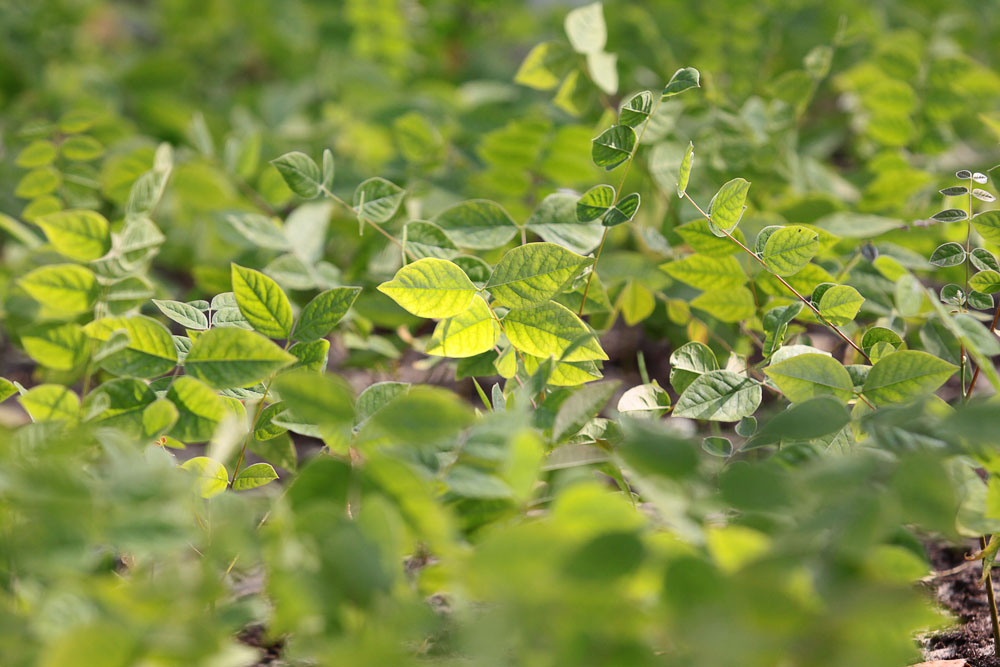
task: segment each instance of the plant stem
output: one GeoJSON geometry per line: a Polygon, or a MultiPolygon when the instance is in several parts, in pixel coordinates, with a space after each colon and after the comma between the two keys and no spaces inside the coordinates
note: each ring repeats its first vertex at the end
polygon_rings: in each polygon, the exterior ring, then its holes
{"type": "MultiPolygon", "coordinates": [[[[974,182],[971,175],[969,179],[967,214],[967,236],[965,246],[965,288],[964,295],[966,300],[968,299],[970,275],[970,266],[971,264],[969,255],[971,247],[972,220],[973,197],[972,193],[974,182]]],[[[964,343],[960,343],[960,381],[961,385],[960,400],[964,402],[967,397],[966,389],[967,359],[967,353],[964,343]]],[[[964,306],[961,307],[962,312],[966,312],[964,306]]]]}
{"type": "MultiPolygon", "coordinates": [[[[413,260],[419,259],[414,253],[401,242],[378,225],[365,217],[358,214],[359,219],[373,228],[398,247],[413,260]]],[[[336,202],[346,209],[355,214],[354,208],[347,203],[324,186],[320,186],[321,192],[329,198],[336,202]]]]}
{"type": "MultiPolygon", "coordinates": [[[[971,396],[981,371],[981,367],[977,366],[974,372],[967,391],[966,394],[966,400],[971,396]]],[[[1000,304],[998,302],[990,328],[991,333],[995,330],[1000,319],[1000,304]]]]}
{"type": "MultiPolygon", "coordinates": [[[[245,459],[246,452],[257,422],[265,407],[265,402],[276,374],[272,374],[268,379],[265,385],[263,395],[258,402],[253,419],[250,425],[235,466],[230,487],[235,480],[245,459]]],[[[287,350],[290,346],[291,341],[287,340],[284,349],[287,350]]]]}
{"type": "MultiPolygon", "coordinates": [[[[870,364],[872,363],[870,357],[855,343],[827,319],[811,302],[802,295],[782,277],[772,273],[777,280],[814,313],[816,317],[858,353],[870,364]]],[[[751,250],[727,231],[720,228],[722,232],[762,266],[767,268],[766,263],[751,250]]],[[[711,222],[710,216],[685,192],[683,196],[692,204],[705,219],[711,222]]]]}
{"type": "MultiPolygon", "coordinates": [[[[994,642],[994,656],[1000,657],[1000,618],[998,618],[998,613],[994,590],[993,586],[992,573],[988,573],[986,577],[986,585],[991,617],[994,642]]],[[[981,535],[980,540],[981,547],[984,551],[987,547],[987,538],[981,535]]]]}
{"type": "MultiPolygon", "coordinates": [[[[647,117],[625,164],[615,195],[614,206],[621,200],[621,192],[624,187],[625,183],[636,154],[641,143],[649,123],[651,119],[657,110],[662,98],[657,98],[651,109],[650,113],[647,117]]],[[[586,283],[578,315],[582,318],[592,280],[611,227],[605,227],[600,243],[595,254],[595,259],[586,283]]]]}

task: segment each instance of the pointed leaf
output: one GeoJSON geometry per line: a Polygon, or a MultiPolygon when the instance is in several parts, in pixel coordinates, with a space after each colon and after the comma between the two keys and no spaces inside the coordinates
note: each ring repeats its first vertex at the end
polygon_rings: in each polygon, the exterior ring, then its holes
{"type": "Polygon", "coordinates": [[[255,330],[271,338],[283,339],[290,337],[293,321],[293,317],[290,302],[281,287],[272,279],[259,271],[231,264],[231,279],[234,294],[240,311],[255,330]]]}
{"type": "Polygon", "coordinates": [[[493,349],[499,340],[500,329],[495,317],[486,303],[480,295],[476,295],[468,309],[464,312],[439,322],[426,349],[426,354],[455,358],[462,358],[474,356],[493,349]]]}
{"type": "Polygon", "coordinates": [[[902,350],[890,354],[874,364],[863,386],[863,394],[877,405],[901,402],[935,391],[956,371],[957,367],[928,353],[914,350],[902,350]]]}
{"type": "Polygon", "coordinates": [[[553,356],[558,360],[574,361],[607,360],[607,356],[593,337],[566,353],[578,340],[591,334],[590,329],[570,310],[558,303],[550,302],[536,308],[511,310],[503,320],[504,329],[512,345],[525,353],[542,358],[553,356]]]}
{"type": "Polygon", "coordinates": [[[217,389],[251,386],[264,380],[274,372],[295,362],[296,358],[259,334],[241,329],[226,328],[208,330],[199,336],[185,359],[185,368],[190,375],[217,389]]]}
{"type": "Polygon", "coordinates": [[[781,227],[768,237],[763,250],[762,259],[769,270],[779,276],[788,276],[796,273],[809,263],[819,249],[818,235],[815,231],[799,226],[781,227]]]}
{"type": "Polygon", "coordinates": [[[496,266],[486,286],[496,300],[512,308],[528,308],[548,301],[560,292],[584,268],[592,264],[594,259],[581,256],[552,243],[531,243],[514,248],[507,252],[496,266]]]}
{"type": "Polygon", "coordinates": [[[50,242],[59,253],[70,259],[81,261],[95,260],[103,256],[111,249],[111,239],[108,221],[97,212],[88,210],[66,210],[42,216],[35,220],[45,233],[50,242]]]}
{"type": "Polygon", "coordinates": [[[463,312],[468,308],[477,290],[467,274],[457,265],[449,261],[432,258],[425,258],[412,263],[400,269],[392,280],[381,284],[378,289],[390,297],[406,310],[417,316],[437,319],[451,317],[463,312]]]}
{"type": "Polygon", "coordinates": [[[831,357],[823,354],[807,353],[792,357],[771,365],[765,369],[765,373],[791,402],[797,403],[822,395],[831,395],[845,402],[850,399],[853,394],[854,385],[849,374],[842,364],[831,357]]]}
{"type": "Polygon", "coordinates": [[[679,398],[673,412],[673,416],[716,421],[736,422],[744,417],[752,415],[761,402],[762,395],[760,383],[727,370],[713,370],[699,376],[686,388],[679,398]]]}

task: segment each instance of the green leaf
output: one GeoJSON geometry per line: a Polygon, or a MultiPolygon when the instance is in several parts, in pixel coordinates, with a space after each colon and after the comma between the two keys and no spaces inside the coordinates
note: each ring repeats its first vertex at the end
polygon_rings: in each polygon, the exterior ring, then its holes
{"type": "Polygon", "coordinates": [[[801,311],[804,305],[800,302],[795,302],[786,306],[775,307],[767,311],[762,319],[762,325],[766,335],[762,350],[765,357],[769,357],[776,352],[783,342],[789,324],[801,311]]]}
{"type": "Polygon", "coordinates": [[[723,458],[731,456],[734,450],[734,447],[730,439],[722,436],[710,436],[703,439],[702,446],[703,451],[711,455],[723,458]]]}
{"type": "Polygon", "coordinates": [[[748,281],[747,276],[739,262],[731,256],[719,257],[714,257],[698,254],[693,254],[678,260],[661,265],[660,268],[673,278],[698,289],[707,291],[716,290],[726,290],[746,285],[748,281]]]}
{"type": "Polygon", "coordinates": [[[973,266],[978,270],[991,270],[1000,272],[1000,263],[990,252],[983,248],[974,248],[969,254],[969,259],[973,266]]]}
{"type": "Polygon", "coordinates": [[[946,196],[958,196],[966,194],[969,192],[968,188],[964,186],[952,186],[939,190],[940,193],[946,196]]]}
{"type": "Polygon", "coordinates": [[[62,183],[62,175],[54,166],[46,166],[34,169],[23,176],[16,186],[14,192],[15,196],[24,199],[33,199],[56,191],[62,183]]]}
{"type": "Polygon", "coordinates": [[[578,220],[582,222],[589,222],[600,218],[615,204],[616,190],[610,185],[601,184],[590,188],[579,200],[576,206],[576,215],[578,220]]]}
{"type": "Polygon", "coordinates": [[[485,250],[496,248],[508,243],[518,231],[517,224],[499,204],[487,200],[477,199],[463,202],[447,209],[436,216],[433,220],[458,247],[485,250]]]}
{"type": "Polygon", "coordinates": [[[152,301],[163,314],[171,320],[188,329],[203,330],[208,328],[208,320],[205,314],[201,311],[188,304],[176,301],[168,300],[161,300],[153,299],[152,301]]]}
{"type": "MultiPolygon", "coordinates": [[[[675,230],[694,252],[713,257],[724,257],[729,256],[740,250],[738,246],[733,241],[726,237],[717,235],[711,228],[709,222],[702,217],[679,226],[675,230]]],[[[745,245],[746,240],[741,230],[737,228],[730,233],[734,238],[745,245]]]]}
{"type": "Polygon", "coordinates": [[[987,241],[994,244],[1000,244],[1000,210],[991,210],[979,214],[973,217],[972,223],[978,233],[987,241]]]}
{"type": "Polygon", "coordinates": [[[765,369],[765,373],[791,402],[797,403],[822,395],[831,395],[845,402],[852,397],[854,386],[850,376],[844,366],[830,356],[816,353],[806,353],[792,357],[771,365],[765,369]]]}
{"type": "Polygon", "coordinates": [[[468,309],[477,290],[468,276],[458,265],[446,260],[431,258],[425,258],[405,266],[398,271],[392,281],[384,282],[377,288],[415,316],[439,319],[455,316],[468,309]]]}
{"type": "Polygon", "coordinates": [[[167,391],[166,398],[172,402],[178,410],[179,416],[176,423],[170,432],[171,436],[186,443],[206,441],[211,438],[218,424],[227,414],[223,401],[212,389],[192,377],[180,376],[175,379],[167,391]]]}
{"type": "Polygon", "coordinates": [[[637,193],[632,193],[620,199],[620,200],[606,212],[602,219],[602,225],[606,227],[616,226],[632,220],[639,208],[640,204],[640,195],[637,193]]]}
{"type": "Polygon", "coordinates": [[[104,146],[96,139],[90,136],[84,135],[70,136],[60,145],[60,151],[67,160],[86,162],[94,160],[102,156],[105,151],[104,146]]]}
{"type": "Polygon", "coordinates": [[[412,385],[402,382],[385,381],[373,384],[366,388],[358,397],[356,404],[356,411],[355,424],[361,424],[396,398],[406,393],[412,385]]]}
{"type": "Polygon", "coordinates": [[[145,405],[141,416],[143,436],[152,439],[162,436],[171,430],[179,419],[180,413],[176,406],[168,399],[162,398],[145,405]]]}
{"type": "Polygon", "coordinates": [[[285,182],[294,193],[309,200],[316,197],[321,193],[322,175],[319,167],[312,158],[302,152],[294,151],[285,154],[271,161],[281,175],[285,182]]]}
{"type": "Polygon", "coordinates": [[[984,294],[976,291],[971,291],[968,297],[967,302],[972,309],[979,310],[988,310],[992,309],[994,305],[994,301],[992,296],[988,294],[984,294]]]}
{"type": "MultiPolygon", "coordinates": [[[[547,196],[535,210],[525,224],[527,230],[536,234],[546,241],[560,245],[579,254],[586,254],[594,250],[599,244],[605,232],[599,221],[581,224],[578,218],[577,198],[573,194],[562,192],[556,192],[547,196]]],[[[598,220],[599,215],[592,220],[598,220]]]]}
{"type": "Polygon", "coordinates": [[[281,226],[272,218],[262,214],[243,212],[235,212],[224,215],[224,220],[240,235],[260,247],[282,251],[286,251],[291,249],[289,242],[281,226]]]}
{"type": "Polygon", "coordinates": [[[689,141],[689,145],[682,159],[679,170],[677,185],[678,196],[682,198],[686,192],[693,164],[693,158],[694,152],[693,143],[689,141]]]}
{"type": "Polygon", "coordinates": [[[635,131],[627,125],[617,125],[606,130],[592,141],[592,159],[595,164],[609,171],[631,158],[637,139],[635,131]]]}
{"type": "Polygon", "coordinates": [[[52,163],[57,155],[57,150],[54,144],[47,140],[36,140],[29,144],[19,152],[15,160],[16,165],[23,168],[30,168],[46,166],[52,163]]]}
{"type": "Polygon", "coordinates": [[[87,419],[93,423],[122,430],[136,437],[144,436],[143,416],[145,409],[157,399],[155,394],[144,381],[127,378],[119,378],[102,384],[87,395],[84,404],[84,410],[87,415],[87,419]]]}
{"type": "Polygon", "coordinates": [[[405,190],[384,178],[374,177],[363,181],[355,190],[352,203],[359,217],[377,223],[384,223],[389,221],[395,214],[399,208],[405,195],[405,190]]]}
{"type": "Polygon", "coordinates": [[[700,87],[700,74],[698,70],[692,67],[678,69],[671,78],[669,82],[662,92],[662,97],[666,97],[678,94],[692,88],[700,87]]]}
{"type": "Polygon", "coordinates": [[[942,287],[939,294],[941,301],[950,305],[961,306],[966,302],[967,296],[962,288],[956,284],[947,284],[942,287]]]}
{"type": "Polygon", "coordinates": [[[962,221],[968,219],[968,213],[961,209],[948,209],[937,213],[932,216],[932,219],[945,223],[952,223],[962,221]]]}
{"type": "Polygon", "coordinates": [[[756,306],[753,295],[747,287],[736,287],[723,290],[717,290],[705,292],[691,301],[690,305],[709,314],[722,322],[735,323],[751,318],[756,313],[756,306]]]}
{"type": "Polygon", "coordinates": [[[30,357],[42,366],[56,370],[69,371],[80,365],[86,358],[87,352],[86,337],[81,327],[74,323],[54,323],[34,326],[22,332],[20,340],[21,346],[30,357]]]}
{"type": "Polygon", "coordinates": [[[955,242],[949,242],[938,246],[929,258],[930,263],[936,266],[941,267],[957,266],[965,262],[966,256],[965,249],[959,244],[955,242]]]}
{"type": "Polygon", "coordinates": [[[689,341],[672,352],[669,361],[671,367],[669,381],[674,390],[680,395],[696,378],[705,373],[719,369],[718,361],[713,351],[706,344],[696,341],[689,341]]]}
{"type": "Polygon", "coordinates": [[[271,338],[284,339],[290,336],[293,323],[293,316],[290,302],[281,287],[272,279],[259,271],[231,264],[231,280],[234,294],[240,311],[255,330],[271,338]]]}
{"type": "Polygon", "coordinates": [[[460,254],[459,250],[438,225],[427,221],[413,220],[406,223],[404,230],[405,248],[417,259],[432,257],[442,259],[453,259],[460,254]]]}
{"type": "Polygon", "coordinates": [[[287,351],[298,359],[289,369],[303,368],[317,372],[322,372],[327,368],[329,357],[330,341],[325,339],[320,339],[315,341],[294,343],[287,351]]]}
{"type": "Polygon", "coordinates": [[[537,90],[550,90],[556,87],[569,70],[572,65],[573,56],[562,42],[545,42],[535,45],[522,62],[514,78],[515,83],[533,88],[537,90]]]}
{"type": "Polygon", "coordinates": [[[633,326],[649,317],[655,309],[656,302],[655,297],[651,291],[643,285],[635,281],[631,280],[626,283],[619,296],[619,303],[625,323],[629,326],[633,326]]]}
{"type": "Polygon", "coordinates": [[[593,259],[581,256],[552,243],[531,243],[514,248],[506,253],[497,265],[485,287],[495,299],[512,308],[528,308],[548,301],[564,289],[569,282],[584,268],[593,264],[593,259]]]}
{"type": "Polygon", "coordinates": [[[491,310],[481,296],[476,295],[467,310],[452,317],[439,322],[426,349],[426,354],[455,358],[462,358],[474,356],[493,349],[499,340],[500,328],[491,310]]]}
{"type": "Polygon", "coordinates": [[[877,405],[902,402],[935,391],[956,371],[957,367],[928,353],[914,350],[902,350],[890,354],[874,364],[863,387],[863,394],[877,405]]]}
{"type": "Polygon", "coordinates": [[[303,309],[291,335],[294,340],[308,342],[323,338],[331,332],[349,310],[361,291],[361,287],[341,287],[324,291],[312,299],[303,309]]]}
{"type": "Polygon", "coordinates": [[[603,51],[607,41],[607,31],[601,2],[594,3],[572,10],[566,16],[564,23],[565,31],[574,50],[579,53],[586,54],[603,51]]]}
{"type": "Polygon", "coordinates": [[[16,385],[4,378],[0,378],[0,404],[19,392],[16,385]]]}
{"type": "Polygon", "coordinates": [[[799,272],[815,255],[819,249],[818,235],[815,231],[799,226],[781,227],[768,237],[763,250],[762,259],[769,270],[779,276],[787,276],[799,272]]]}
{"type": "Polygon", "coordinates": [[[278,478],[278,476],[273,467],[267,463],[256,463],[249,466],[237,474],[233,481],[232,488],[237,491],[253,489],[263,486],[278,478]]]}
{"type": "Polygon", "coordinates": [[[34,387],[22,394],[18,400],[34,422],[74,422],[78,420],[80,412],[80,401],[78,396],[70,389],[62,385],[50,384],[42,384],[34,387]]]}
{"type": "Polygon", "coordinates": [[[190,375],[217,389],[248,387],[264,380],[275,372],[295,362],[296,358],[269,340],[254,332],[236,328],[210,329],[197,337],[185,360],[185,368],[190,375]]]}
{"type": "Polygon", "coordinates": [[[586,53],[586,61],[587,71],[594,84],[607,95],[613,95],[618,92],[619,81],[617,69],[617,55],[612,53],[598,52],[586,53]]]}
{"type": "Polygon", "coordinates": [[[817,306],[821,313],[825,317],[833,324],[837,326],[845,325],[853,320],[865,300],[855,288],[845,285],[836,285],[824,291],[817,306]]]}
{"type": "Polygon", "coordinates": [[[84,327],[84,332],[91,338],[103,343],[112,338],[116,332],[123,330],[128,336],[128,346],[103,358],[100,366],[114,375],[144,378],[152,378],[171,371],[177,364],[177,350],[170,332],[163,324],[149,317],[138,315],[130,317],[109,317],[93,321],[84,327]]]}
{"type": "Polygon", "coordinates": [[[203,456],[192,458],[180,465],[181,468],[194,474],[197,478],[197,489],[200,496],[207,499],[225,491],[229,483],[228,473],[224,465],[213,459],[203,456]]]}
{"type": "Polygon", "coordinates": [[[850,415],[844,404],[832,397],[822,396],[793,404],[770,420],[744,445],[744,449],[750,449],[778,442],[789,442],[813,440],[838,431],[849,423],[850,415]]]}
{"type": "Polygon", "coordinates": [[[638,127],[650,117],[652,111],[653,101],[652,94],[648,91],[643,91],[631,97],[621,109],[619,113],[619,123],[634,128],[638,127]]]}
{"type": "Polygon", "coordinates": [[[673,416],[707,420],[733,422],[753,414],[761,402],[762,395],[760,383],[727,370],[713,370],[698,376],[684,391],[679,398],[673,412],[673,416]]]}
{"type": "Polygon", "coordinates": [[[671,406],[670,395],[654,380],[653,382],[633,387],[624,393],[619,400],[617,407],[619,413],[630,417],[646,419],[656,419],[664,415],[671,406]]]}
{"type": "Polygon", "coordinates": [[[993,270],[987,270],[979,272],[972,276],[969,282],[969,286],[973,289],[984,294],[991,294],[1000,291],[1000,273],[993,270]]]}
{"type": "Polygon", "coordinates": [[[571,362],[576,361],[607,360],[608,358],[595,338],[590,337],[570,351],[570,347],[579,340],[592,334],[589,328],[571,311],[560,304],[551,302],[535,308],[511,310],[503,320],[504,328],[508,338],[514,347],[528,354],[543,358],[553,356],[558,360],[571,362]]]}
{"type": "Polygon", "coordinates": [[[474,418],[472,411],[461,399],[451,392],[440,388],[425,386],[418,386],[397,397],[372,416],[368,423],[385,432],[393,440],[424,446],[444,441],[453,437],[472,423],[474,418]]]}
{"type": "Polygon", "coordinates": [[[97,259],[105,255],[112,246],[108,221],[97,212],[88,210],[66,210],[42,216],[35,220],[45,233],[50,242],[60,254],[78,261],[88,261],[97,259]]]}
{"type": "MultiPolygon", "coordinates": [[[[724,184],[712,199],[708,211],[711,222],[716,228],[729,232],[737,226],[744,212],[748,192],[751,184],[743,178],[736,178],[724,184]]],[[[722,232],[711,229],[718,236],[725,236],[722,232]]]]}
{"type": "MultiPolygon", "coordinates": [[[[275,379],[274,386],[289,411],[297,418],[316,425],[324,432],[330,432],[353,425],[355,416],[353,394],[348,384],[340,377],[328,374],[320,374],[303,370],[297,370],[281,374],[275,379]]],[[[275,423],[281,421],[275,418],[275,423]]]]}
{"type": "Polygon", "coordinates": [[[554,443],[560,443],[579,432],[589,421],[597,415],[611,397],[620,383],[616,381],[606,381],[588,384],[576,391],[560,405],[552,426],[552,438],[554,443]]]}
{"type": "Polygon", "coordinates": [[[973,189],[972,193],[975,198],[983,201],[991,203],[997,200],[992,194],[987,191],[977,188],[973,189]]]}

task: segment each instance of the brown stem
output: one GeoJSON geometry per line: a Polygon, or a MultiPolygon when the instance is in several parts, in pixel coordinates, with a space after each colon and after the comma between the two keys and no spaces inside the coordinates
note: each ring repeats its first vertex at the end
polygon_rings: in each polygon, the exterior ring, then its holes
{"type": "MultiPolygon", "coordinates": [[[[872,363],[870,357],[855,343],[827,319],[816,307],[785,280],[780,276],[772,273],[777,280],[806,306],[813,312],[815,316],[865,359],[868,363],[872,363]]],[[[767,269],[766,263],[754,252],[727,231],[719,228],[726,236],[760,264],[767,269]]],[[[692,204],[705,219],[711,222],[710,216],[685,192],[683,196],[692,204]]]]}
{"type": "MultiPolygon", "coordinates": [[[[971,396],[981,371],[981,367],[977,366],[974,372],[967,391],[966,398],[971,396]]],[[[995,313],[990,327],[991,333],[996,329],[998,323],[998,319],[1000,319],[1000,304],[998,304],[995,310],[995,313]]]]}

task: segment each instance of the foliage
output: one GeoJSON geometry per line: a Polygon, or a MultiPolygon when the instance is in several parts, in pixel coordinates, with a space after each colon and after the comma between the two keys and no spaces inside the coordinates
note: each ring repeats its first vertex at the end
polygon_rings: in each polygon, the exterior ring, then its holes
{"type": "MultiPolygon", "coordinates": [[[[903,665],[917,660],[915,634],[948,622],[912,585],[929,572],[921,539],[955,540],[999,533],[996,373],[1000,222],[991,170],[1000,133],[993,16],[972,3],[704,3],[589,4],[566,11],[533,3],[166,1],[146,6],[53,0],[0,11],[2,134],[0,324],[6,345],[0,367],[0,649],[3,665],[253,664],[253,637],[275,645],[286,664],[903,665]]],[[[982,551],[987,577],[999,541],[982,551]]]]}

